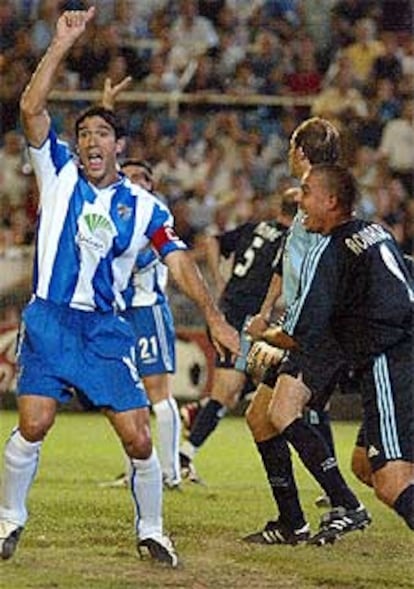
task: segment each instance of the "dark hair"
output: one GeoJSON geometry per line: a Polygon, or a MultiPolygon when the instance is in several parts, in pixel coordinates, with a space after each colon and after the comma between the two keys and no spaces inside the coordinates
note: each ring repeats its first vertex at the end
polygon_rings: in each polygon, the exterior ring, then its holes
{"type": "Polygon", "coordinates": [[[82,0],[62,0],[59,5],[59,9],[63,12],[64,11],[75,11],[73,10],[81,11],[85,11],[87,10],[87,6],[86,6],[84,1],[82,0]]]}
{"type": "Polygon", "coordinates": [[[118,139],[126,134],[125,133],[124,130],[117,120],[117,119],[113,111],[105,108],[102,106],[93,106],[84,111],[77,119],[75,123],[76,138],[79,134],[79,129],[82,123],[88,118],[97,116],[105,120],[114,130],[116,139],[118,139]]]}
{"type": "Polygon", "coordinates": [[[144,172],[144,176],[146,177],[146,181],[150,183],[150,191],[154,191],[154,180],[152,167],[150,163],[146,160],[130,159],[126,159],[121,165],[121,170],[128,166],[135,166],[141,168],[144,172]]]}
{"type": "Polygon", "coordinates": [[[314,117],[304,121],[297,127],[292,136],[292,141],[295,148],[302,148],[304,154],[311,164],[328,163],[334,164],[339,160],[340,154],[340,138],[338,130],[332,123],[325,119],[318,117],[314,117]]]}
{"type": "Polygon", "coordinates": [[[136,166],[145,169],[151,177],[151,180],[153,176],[153,172],[151,164],[146,160],[130,159],[126,159],[121,165],[121,169],[128,166],[136,166]]]}
{"type": "Polygon", "coordinates": [[[341,165],[337,164],[316,164],[312,166],[310,172],[311,174],[316,173],[322,175],[326,188],[336,196],[343,211],[348,214],[351,214],[354,208],[355,203],[359,197],[359,193],[356,180],[355,179],[351,172],[341,165]]]}

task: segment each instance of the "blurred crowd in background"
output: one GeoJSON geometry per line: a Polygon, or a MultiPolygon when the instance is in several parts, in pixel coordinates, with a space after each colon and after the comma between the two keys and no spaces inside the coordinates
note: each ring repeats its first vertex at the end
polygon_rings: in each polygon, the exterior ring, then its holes
{"type": "Polygon", "coordinates": [[[414,44],[411,0],[176,0],[102,0],[98,2],[45,0],[0,0],[0,256],[15,256],[21,246],[33,243],[37,205],[37,190],[21,132],[18,102],[22,91],[52,37],[60,10],[96,5],[96,20],[67,58],[55,84],[56,90],[69,91],[68,98],[51,104],[56,128],[69,142],[73,142],[73,123],[80,110],[90,104],[82,98],[82,90],[102,90],[106,76],[116,83],[129,74],[133,79],[128,90],[149,93],[187,93],[200,99],[191,103],[182,102],[175,113],[168,108],[168,100],[119,103],[118,111],[127,133],[124,157],[149,160],[154,169],[158,191],[165,196],[175,216],[178,233],[202,256],[202,235],[227,229],[248,220],[275,216],[280,193],[293,183],[287,169],[288,141],[298,122],[314,114],[333,120],[342,132],[344,160],[359,181],[361,196],[357,213],[367,219],[380,221],[390,227],[406,253],[414,254],[414,44]],[[271,96],[285,97],[281,105],[270,104],[263,98],[271,96]],[[220,104],[220,96],[240,97],[231,104],[220,104]]]}

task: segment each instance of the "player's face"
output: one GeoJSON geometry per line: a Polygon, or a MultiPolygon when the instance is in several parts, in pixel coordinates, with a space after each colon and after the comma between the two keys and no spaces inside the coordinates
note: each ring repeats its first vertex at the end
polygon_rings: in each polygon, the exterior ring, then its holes
{"type": "Polygon", "coordinates": [[[143,167],[136,165],[131,164],[131,165],[122,166],[122,170],[131,181],[131,182],[140,186],[146,190],[150,192],[153,188],[153,184],[152,179],[148,171],[143,167]]]}
{"type": "Polygon", "coordinates": [[[302,178],[302,191],[300,195],[300,206],[303,212],[302,222],[306,230],[313,233],[320,233],[325,234],[327,227],[327,213],[331,204],[331,195],[328,191],[321,175],[307,171],[302,178]]]}
{"type": "Polygon", "coordinates": [[[121,144],[116,139],[114,129],[102,118],[98,116],[92,116],[85,119],[80,126],[78,131],[77,144],[79,158],[85,174],[90,182],[99,187],[104,187],[116,181],[117,177],[117,167],[116,158],[121,149],[121,144]]]}

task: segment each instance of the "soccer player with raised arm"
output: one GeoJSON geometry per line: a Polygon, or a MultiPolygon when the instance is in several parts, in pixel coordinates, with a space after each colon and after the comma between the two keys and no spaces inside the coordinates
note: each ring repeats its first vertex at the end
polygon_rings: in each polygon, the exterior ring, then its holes
{"type": "Polygon", "coordinates": [[[59,403],[69,401],[72,389],[106,415],[119,437],[131,461],[130,487],[136,511],[137,550],[149,553],[152,558],[174,567],[179,562],[174,547],[163,531],[161,468],[151,438],[147,395],[138,376],[135,360],[135,339],[131,327],[116,311],[125,308],[124,292],[127,287],[139,251],[151,244],[165,261],[184,292],[194,299],[203,311],[215,344],[222,353],[228,348],[236,355],[239,349],[238,333],[227,324],[215,305],[196,266],[191,261],[185,245],[175,233],[171,213],[155,197],[119,174],[117,158],[121,148],[119,129],[114,113],[102,107],[93,107],[78,116],[75,127],[79,162],[55,133],[47,107],[47,102],[58,67],[94,16],[95,10],[93,6],[86,11],[66,11],[59,17],[51,43],[25,90],[20,101],[22,122],[40,192],[40,208],[34,267],[32,299],[23,311],[18,353],[19,376],[17,386],[19,422],[6,443],[0,491],[0,554],[3,559],[12,557],[28,518],[27,497],[36,473],[43,440],[53,424],[59,403]]]}

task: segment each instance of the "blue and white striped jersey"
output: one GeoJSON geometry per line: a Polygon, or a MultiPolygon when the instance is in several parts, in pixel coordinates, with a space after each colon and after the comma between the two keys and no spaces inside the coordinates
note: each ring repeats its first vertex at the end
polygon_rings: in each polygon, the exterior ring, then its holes
{"type": "Polygon", "coordinates": [[[51,129],[45,143],[39,148],[30,147],[29,150],[40,191],[40,211],[33,279],[33,291],[36,296],[60,304],[87,311],[109,311],[116,306],[121,309],[126,308],[123,293],[126,289],[139,252],[151,243],[161,257],[178,249],[186,249],[186,245],[177,237],[173,229],[173,218],[168,208],[143,189],[133,184],[122,174],[114,185],[100,189],[90,183],[82,173],[68,148],[51,129]]]}
{"type": "Polygon", "coordinates": [[[154,251],[150,246],[138,254],[133,275],[129,289],[124,294],[124,296],[127,307],[141,307],[161,304],[167,301],[167,296],[166,292],[168,277],[168,269],[154,251]]]}

